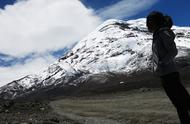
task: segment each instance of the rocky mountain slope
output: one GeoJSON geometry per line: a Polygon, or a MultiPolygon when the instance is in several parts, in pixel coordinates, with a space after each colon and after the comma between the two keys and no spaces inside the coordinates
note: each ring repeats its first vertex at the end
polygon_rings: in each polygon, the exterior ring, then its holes
{"type": "MultiPolygon", "coordinates": [[[[105,22],[101,25],[98,28],[76,44],[67,54],[51,65],[45,70],[38,75],[29,75],[18,80],[16,80],[0,88],[0,97],[4,99],[12,99],[21,97],[33,94],[39,95],[39,92],[46,92],[48,95],[56,93],[55,92],[68,95],[80,88],[84,89],[84,84],[89,86],[86,88],[93,89],[98,84],[102,84],[97,88],[113,86],[117,84],[107,84],[108,80],[113,82],[112,78],[116,73],[120,75],[119,79],[121,79],[118,84],[125,84],[124,80],[128,80],[128,75],[132,75],[137,72],[151,72],[151,52],[152,34],[149,33],[145,25],[145,19],[138,19],[136,20],[125,21],[117,20],[109,20],[105,22]],[[89,84],[87,83],[92,82],[89,84]]],[[[173,29],[176,34],[176,42],[179,52],[177,58],[180,61],[177,61],[179,66],[186,70],[185,73],[190,70],[190,57],[189,59],[190,51],[190,27],[181,27],[173,26],[173,29]]],[[[140,80],[146,77],[135,77],[135,81],[138,78],[139,82],[140,80]]],[[[150,77],[150,74],[147,74],[147,77],[150,77]]]]}

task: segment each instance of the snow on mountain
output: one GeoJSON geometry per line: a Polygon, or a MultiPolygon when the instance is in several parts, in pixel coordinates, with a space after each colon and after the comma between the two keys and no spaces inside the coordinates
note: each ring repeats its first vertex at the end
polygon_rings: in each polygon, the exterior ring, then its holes
{"type": "Polygon", "coordinates": [[[29,75],[25,77],[18,80],[16,80],[0,88],[0,94],[4,96],[3,97],[6,99],[7,98],[11,98],[11,99],[18,95],[19,93],[23,93],[28,89],[35,85],[37,85],[37,83],[41,82],[41,78],[37,75],[29,75]]]}
{"type": "MultiPolygon", "coordinates": [[[[126,71],[128,72],[133,71],[137,69],[147,68],[148,66],[149,59],[151,54],[151,37],[144,27],[143,26],[138,28],[134,26],[130,25],[130,23],[122,21],[114,20],[108,20],[99,27],[76,45],[71,51],[75,57],[71,57],[63,61],[68,61],[75,68],[81,68],[85,70],[89,70],[92,73],[98,73],[104,71],[126,71]],[[144,58],[146,59],[141,59],[144,58]]],[[[140,22],[142,23],[145,21],[141,20],[140,22]]]]}
{"type": "MultiPolygon", "coordinates": [[[[96,29],[86,37],[77,43],[67,54],[51,65],[45,70],[38,75],[33,75],[27,76],[19,80],[10,83],[0,88],[0,94],[8,94],[12,96],[11,99],[18,95],[33,91],[42,87],[61,84],[66,85],[72,85],[76,86],[78,84],[69,83],[69,81],[78,76],[89,74],[95,74],[103,72],[124,72],[131,73],[139,70],[150,69],[151,61],[150,62],[151,54],[152,34],[148,32],[146,26],[145,19],[141,19],[126,21],[116,20],[112,19],[105,22],[96,29]]],[[[190,47],[190,27],[181,27],[173,26],[173,29],[176,34],[176,44],[179,49],[179,53],[177,57],[186,56],[190,55],[187,51],[190,47]]]]}

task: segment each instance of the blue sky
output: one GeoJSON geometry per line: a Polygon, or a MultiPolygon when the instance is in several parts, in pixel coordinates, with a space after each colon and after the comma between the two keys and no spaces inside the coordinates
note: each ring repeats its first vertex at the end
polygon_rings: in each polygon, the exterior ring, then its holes
{"type": "MultiPolygon", "coordinates": [[[[173,18],[175,25],[182,26],[190,26],[190,13],[189,15],[190,10],[189,6],[190,4],[190,0],[158,0],[154,5],[149,8],[138,13],[137,14],[132,16],[128,18],[124,18],[125,20],[132,19],[141,18],[146,17],[149,12],[155,10],[160,11],[169,15],[173,18]]],[[[91,7],[96,10],[103,8],[103,7],[117,3],[117,2],[121,0],[82,0],[82,1],[86,6],[91,7]]]]}
{"type": "Polygon", "coordinates": [[[175,25],[182,26],[190,26],[190,17],[189,10],[190,1],[188,0],[115,0],[80,0],[82,1],[74,0],[0,0],[0,45],[1,43],[0,50],[0,86],[10,82],[11,81],[22,77],[28,74],[35,73],[41,71],[50,64],[51,64],[63,55],[70,48],[106,20],[112,18],[126,20],[146,17],[149,12],[156,10],[163,12],[173,17],[175,25]]]}
{"type": "MultiPolygon", "coordinates": [[[[146,10],[142,11],[135,15],[130,17],[131,18],[123,18],[127,20],[130,19],[134,19],[139,18],[146,17],[149,12],[155,10],[162,11],[160,12],[166,13],[172,17],[174,21],[175,25],[182,26],[190,26],[190,13],[189,15],[190,7],[189,9],[190,1],[188,0],[182,0],[184,1],[178,0],[157,0],[159,1],[150,8],[146,10]]],[[[117,3],[117,2],[121,0],[81,0],[84,4],[85,6],[90,7],[96,10],[98,10],[106,6],[112,5],[117,3]]],[[[16,0],[0,0],[0,8],[4,9],[3,8],[7,5],[11,5],[14,4],[16,0]]]]}
{"type": "Polygon", "coordinates": [[[4,8],[6,5],[10,5],[14,4],[15,0],[0,0],[0,8],[4,8]]]}

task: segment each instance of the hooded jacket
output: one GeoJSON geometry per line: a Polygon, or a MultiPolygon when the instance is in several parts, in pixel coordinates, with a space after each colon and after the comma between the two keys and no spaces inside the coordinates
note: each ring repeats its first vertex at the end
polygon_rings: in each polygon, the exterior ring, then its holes
{"type": "Polygon", "coordinates": [[[176,66],[175,63],[175,56],[177,55],[178,51],[176,47],[176,45],[174,41],[175,37],[175,36],[174,32],[170,29],[166,27],[162,27],[164,28],[160,28],[154,32],[153,37],[152,50],[153,56],[152,54],[153,64],[153,69],[154,73],[155,73],[160,76],[163,76],[173,72],[177,72],[176,66]]]}

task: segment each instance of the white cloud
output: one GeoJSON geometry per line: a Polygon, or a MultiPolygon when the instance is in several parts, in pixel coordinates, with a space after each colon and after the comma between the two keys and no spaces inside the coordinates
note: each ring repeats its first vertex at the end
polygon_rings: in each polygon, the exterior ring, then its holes
{"type": "Polygon", "coordinates": [[[53,56],[46,54],[48,55],[44,55],[42,56],[38,55],[34,58],[29,60],[24,64],[19,64],[9,67],[0,67],[0,73],[1,71],[0,78],[0,86],[2,86],[14,80],[16,80],[28,75],[33,74],[37,74],[41,71],[45,69],[46,67],[56,61],[56,60],[53,56]]]}
{"type": "Polygon", "coordinates": [[[4,10],[0,10],[0,45],[0,53],[3,53],[18,57],[27,55],[28,54],[34,52],[40,53],[52,50],[57,50],[69,45],[79,40],[89,33],[101,23],[101,19],[94,15],[94,11],[85,7],[79,0],[18,0],[18,2],[13,5],[6,6],[4,10]]]}
{"type": "Polygon", "coordinates": [[[149,8],[157,2],[159,0],[121,0],[121,1],[117,3],[110,6],[108,6],[104,8],[103,8],[96,12],[100,15],[98,16],[100,16],[106,19],[110,18],[114,18],[119,19],[127,18],[134,15],[139,13],[140,12],[149,8]]]}
{"type": "Polygon", "coordinates": [[[19,0],[13,5],[9,5],[5,7],[5,10],[0,9],[0,53],[20,58],[33,53],[40,55],[27,61],[24,65],[20,63],[10,67],[0,67],[0,86],[20,78],[29,74],[37,73],[41,71],[51,63],[56,60],[53,56],[47,55],[49,51],[54,51],[71,45],[75,42],[80,40],[89,33],[97,27],[102,21],[99,17],[94,14],[94,10],[87,8],[78,0],[19,0]]]}
{"type": "Polygon", "coordinates": [[[116,18],[120,19],[132,16],[136,14],[141,11],[146,9],[153,5],[157,0],[123,0],[113,5],[105,7],[98,11],[98,15],[93,14],[95,13],[93,9],[87,8],[78,0],[17,0],[18,2],[13,5],[6,6],[5,10],[0,10],[0,52],[11,56],[18,57],[22,57],[34,52],[37,56],[29,60],[24,64],[19,64],[9,67],[0,67],[0,86],[30,74],[35,74],[41,71],[50,64],[56,60],[52,55],[48,55],[48,51],[52,51],[64,48],[64,47],[69,46],[74,42],[78,41],[89,33],[94,29],[102,22],[102,18],[105,19],[112,18],[116,18]]]}

